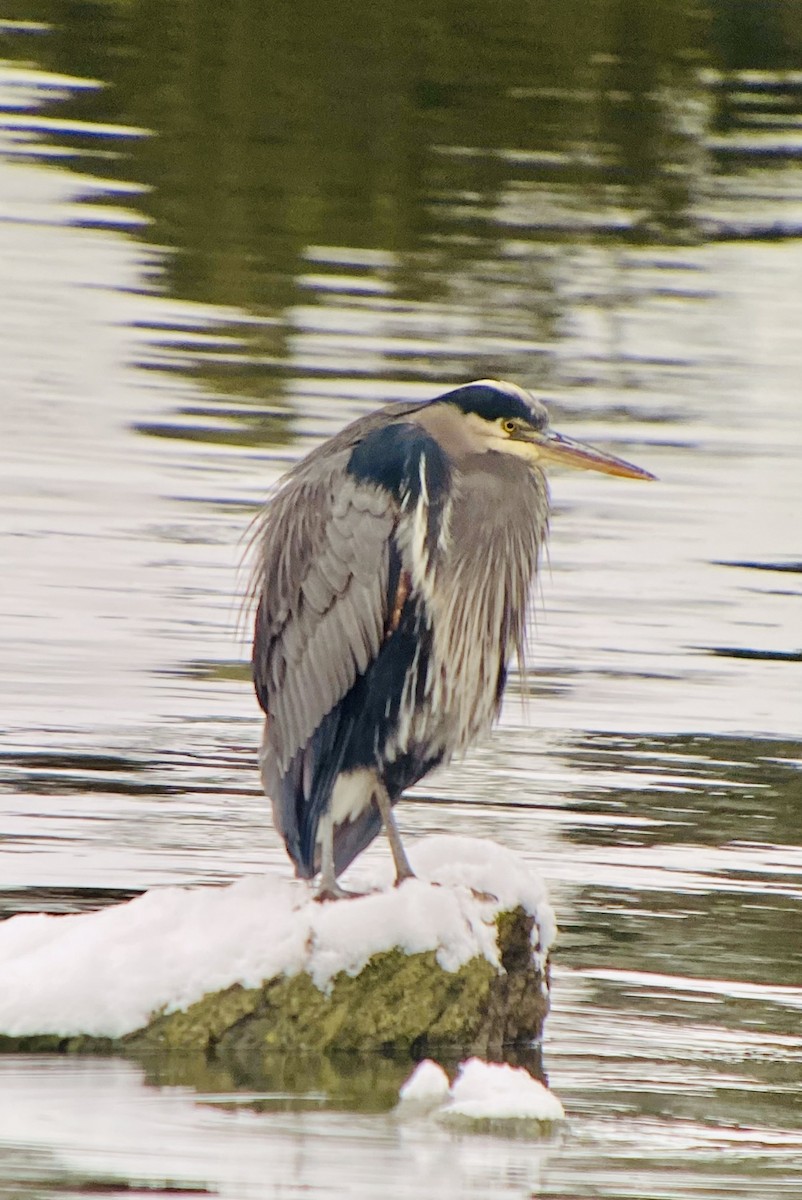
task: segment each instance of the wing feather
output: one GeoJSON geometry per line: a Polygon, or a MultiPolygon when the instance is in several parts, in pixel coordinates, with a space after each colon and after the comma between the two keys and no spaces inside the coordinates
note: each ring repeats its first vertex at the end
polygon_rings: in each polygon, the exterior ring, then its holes
{"type": "Polygon", "coordinates": [[[398,511],[392,497],[375,484],[349,478],[341,460],[314,486],[295,480],[275,498],[266,514],[260,548],[259,616],[254,646],[254,676],[260,701],[270,717],[267,747],[281,776],[327,715],[345,695],[379,652],[386,624],[390,540],[398,511]]]}

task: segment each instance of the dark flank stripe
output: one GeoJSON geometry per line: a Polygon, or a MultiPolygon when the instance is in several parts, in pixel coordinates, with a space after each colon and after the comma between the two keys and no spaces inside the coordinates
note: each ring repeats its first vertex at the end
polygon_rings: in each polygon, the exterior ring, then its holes
{"type": "MultiPolygon", "coordinates": [[[[341,717],[349,733],[341,764],[342,772],[370,766],[376,768],[393,800],[419,779],[441,758],[441,754],[425,763],[415,747],[403,747],[399,760],[388,763],[387,748],[393,742],[403,717],[401,702],[405,684],[413,671],[417,651],[417,674],[414,704],[420,706],[428,666],[432,653],[432,637],[422,601],[408,597],[403,605],[397,626],[384,643],[378,655],[341,703],[341,717]]],[[[371,809],[353,822],[335,830],[335,870],[346,864],[371,841],[378,829],[377,810],[371,809]]]]}
{"type": "MultiPolygon", "coordinates": [[[[417,700],[419,704],[433,643],[421,602],[408,599],[402,609],[398,625],[380,649],[380,653],[337,706],[322,721],[306,749],[299,751],[282,782],[285,801],[295,805],[299,837],[292,853],[302,876],[311,877],[314,873],[315,840],[319,821],[328,804],[338,774],[366,767],[377,768],[392,798],[423,776],[442,756],[423,762],[413,746],[393,764],[386,764],[386,749],[400,726],[402,693],[418,650],[417,700]],[[302,786],[304,772],[309,776],[311,785],[308,791],[302,786]]],[[[335,834],[335,868],[339,870],[373,839],[379,826],[375,808],[335,834]]]]}
{"type": "MultiPolygon", "coordinates": [[[[393,741],[402,719],[401,704],[405,683],[412,671],[417,651],[418,661],[415,702],[421,704],[428,663],[432,653],[432,638],[422,601],[406,594],[394,624],[375,659],[333,710],[323,719],[306,750],[300,750],[282,783],[287,803],[295,804],[298,834],[292,853],[301,875],[311,877],[315,870],[315,844],[319,821],[328,804],[338,773],[374,767],[383,779],[392,798],[423,776],[443,755],[424,761],[414,747],[403,748],[397,762],[387,764],[387,747],[393,741]],[[301,783],[304,772],[312,785],[305,790],[301,783]]],[[[375,837],[380,824],[375,807],[335,831],[335,870],[340,871],[375,837]]],[[[391,604],[401,577],[400,556],[392,544],[390,568],[391,604]]]]}

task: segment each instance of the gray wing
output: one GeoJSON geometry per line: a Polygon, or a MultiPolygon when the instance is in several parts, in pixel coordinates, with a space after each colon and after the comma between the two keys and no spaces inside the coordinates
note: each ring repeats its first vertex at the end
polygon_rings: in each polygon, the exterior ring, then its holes
{"type": "Polygon", "coordinates": [[[392,496],[376,485],[357,482],[346,474],[347,450],[313,473],[305,471],[293,473],[267,509],[260,534],[257,591],[259,601],[253,657],[254,681],[260,702],[268,716],[264,747],[273,759],[271,771],[282,777],[300,748],[305,746],[323,719],[347,693],[376,656],[383,641],[387,619],[390,542],[397,512],[392,496]]]}

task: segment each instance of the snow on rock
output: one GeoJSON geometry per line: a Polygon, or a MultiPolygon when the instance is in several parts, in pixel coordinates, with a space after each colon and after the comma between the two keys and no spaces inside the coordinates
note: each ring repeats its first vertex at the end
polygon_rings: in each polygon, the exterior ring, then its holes
{"type": "Polygon", "coordinates": [[[478,1058],[472,1058],[460,1064],[454,1083],[449,1087],[445,1071],[431,1059],[421,1062],[400,1090],[399,1116],[431,1113],[439,1120],[450,1123],[466,1124],[510,1121],[518,1123],[524,1122],[551,1123],[564,1120],[565,1115],[562,1104],[554,1094],[525,1070],[504,1064],[486,1062],[478,1058]]]}
{"type": "Polygon", "coordinates": [[[388,864],[351,873],[359,888],[384,888],[357,899],[321,904],[314,902],[307,884],[277,876],[246,877],[226,887],[157,888],[129,902],[97,912],[66,916],[20,915],[0,924],[0,1032],[10,1035],[45,1034],[119,1037],[143,1027],[155,1011],[181,1011],[207,994],[237,984],[257,988],[265,979],[307,971],[318,988],[324,989],[340,970],[356,975],[374,954],[397,947],[410,954],[434,950],[441,967],[453,972],[476,955],[498,966],[494,915],[519,905],[535,917],[534,949],[545,955],[556,930],[542,881],[518,855],[491,842],[440,835],[422,841],[412,849],[411,861],[419,877],[394,889],[388,864]]]}

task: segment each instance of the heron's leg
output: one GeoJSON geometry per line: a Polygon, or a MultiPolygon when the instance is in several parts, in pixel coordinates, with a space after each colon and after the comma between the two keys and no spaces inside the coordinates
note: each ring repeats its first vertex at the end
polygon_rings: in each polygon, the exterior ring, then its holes
{"type": "Polygon", "coordinates": [[[318,829],[321,849],[321,866],[319,886],[314,898],[318,901],[346,898],[354,895],[344,889],[337,883],[334,868],[333,835],[333,818],[330,809],[320,817],[318,829]]]}
{"type": "Polygon", "coordinates": [[[404,850],[400,835],[392,810],[392,804],[386,788],[378,781],[373,794],[380,813],[389,842],[396,871],[395,887],[399,885],[406,879],[415,877],[404,850]]]}

